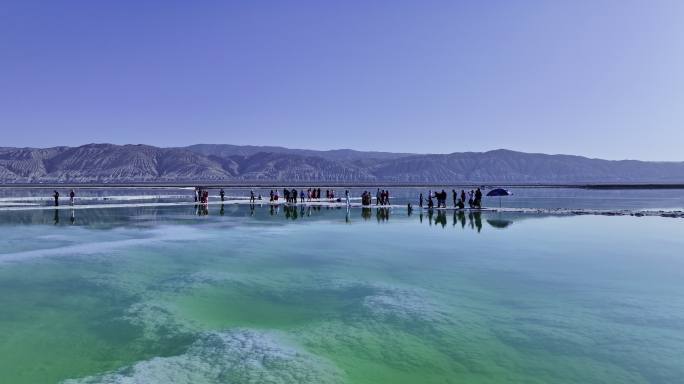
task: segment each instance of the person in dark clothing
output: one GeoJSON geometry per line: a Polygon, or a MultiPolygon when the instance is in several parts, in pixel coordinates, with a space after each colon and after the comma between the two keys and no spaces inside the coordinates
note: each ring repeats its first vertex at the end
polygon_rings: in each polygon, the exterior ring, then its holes
{"type": "Polygon", "coordinates": [[[423,206],[423,200],[424,200],[422,192],[421,192],[419,196],[419,207],[422,208],[423,206]]]}
{"type": "Polygon", "coordinates": [[[270,192],[270,202],[273,202],[274,198],[274,193],[272,189],[270,192]]]}
{"type": "Polygon", "coordinates": [[[220,191],[220,197],[222,202],[225,201],[225,192],[223,188],[221,188],[220,191]]]}
{"type": "Polygon", "coordinates": [[[432,209],[434,206],[434,204],[432,196],[429,196],[428,199],[428,209],[432,209]]]}
{"type": "Polygon", "coordinates": [[[461,201],[465,203],[466,199],[466,194],[464,190],[462,190],[460,195],[461,201]]]}
{"type": "Polygon", "coordinates": [[[458,195],[455,189],[452,189],[452,196],[454,207],[458,206],[457,205],[457,199],[458,195]]]}
{"type": "Polygon", "coordinates": [[[53,197],[54,199],[54,206],[59,206],[59,192],[55,190],[54,191],[53,197]]]}
{"type": "Polygon", "coordinates": [[[297,191],[296,189],[292,189],[291,194],[292,203],[297,204],[297,200],[298,194],[297,196],[297,191]]]}
{"type": "Polygon", "coordinates": [[[72,205],[73,206],[75,202],[75,193],[74,189],[71,189],[69,196],[70,196],[70,205],[72,205]]]}
{"type": "Polygon", "coordinates": [[[482,193],[480,189],[481,188],[477,188],[475,192],[475,200],[474,204],[477,208],[481,208],[482,193]]]}
{"type": "Polygon", "coordinates": [[[441,196],[440,196],[443,209],[444,208],[446,208],[447,192],[443,189],[441,192],[441,196]]]}

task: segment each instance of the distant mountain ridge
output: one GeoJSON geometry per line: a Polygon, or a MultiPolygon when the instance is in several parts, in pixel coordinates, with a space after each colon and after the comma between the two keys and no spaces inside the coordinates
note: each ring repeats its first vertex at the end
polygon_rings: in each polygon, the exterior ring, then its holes
{"type": "Polygon", "coordinates": [[[684,162],[651,162],[631,160],[618,161],[595,159],[578,156],[525,153],[502,149],[484,152],[457,152],[449,154],[421,154],[357,151],[346,149],[322,151],[274,147],[242,146],[222,144],[198,144],[185,147],[163,148],[146,145],[89,144],[77,147],[25,148],[0,147],[0,183],[114,183],[137,182],[277,182],[394,183],[532,183],[544,184],[607,183],[684,183],[684,162]]]}

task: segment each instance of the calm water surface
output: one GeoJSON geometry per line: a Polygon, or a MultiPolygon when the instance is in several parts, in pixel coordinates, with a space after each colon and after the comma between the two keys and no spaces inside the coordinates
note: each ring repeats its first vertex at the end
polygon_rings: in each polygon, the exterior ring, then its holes
{"type": "Polygon", "coordinates": [[[511,214],[408,214],[405,210],[292,209],[230,205],[209,207],[208,215],[197,216],[194,206],[0,212],[0,383],[580,383],[678,383],[684,375],[684,220],[655,217],[550,216],[511,214]]]}

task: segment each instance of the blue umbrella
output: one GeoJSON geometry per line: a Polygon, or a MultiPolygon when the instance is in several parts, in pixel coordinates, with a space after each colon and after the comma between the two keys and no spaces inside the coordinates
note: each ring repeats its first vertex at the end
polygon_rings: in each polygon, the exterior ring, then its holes
{"type": "Polygon", "coordinates": [[[491,197],[500,197],[500,208],[501,206],[501,197],[504,196],[508,196],[512,195],[512,193],[505,189],[501,188],[497,188],[488,192],[486,196],[491,197]]]}

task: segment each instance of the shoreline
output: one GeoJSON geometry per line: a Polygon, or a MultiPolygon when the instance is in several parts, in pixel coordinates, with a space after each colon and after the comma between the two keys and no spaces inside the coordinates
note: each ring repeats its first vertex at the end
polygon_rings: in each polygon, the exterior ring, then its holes
{"type": "MultiPolygon", "coordinates": [[[[66,210],[127,208],[190,206],[252,205],[261,207],[270,206],[297,207],[301,208],[312,207],[323,207],[339,209],[348,208],[345,202],[314,201],[296,204],[292,203],[262,201],[251,204],[248,199],[231,199],[223,202],[219,201],[212,201],[208,203],[181,202],[127,203],[97,204],[48,206],[44,205],[38,206],[0,206],[0,212],[7,211],[66,210]]],[[[576,216],[585,215],[608,216],[657,217],[684,218],[684,210],[654,210],[598,209],[548,208],[505,208],[498,207],[466,208],[460,209],[452,207],[442,208],[412,207],[412,211],[419,212],[423,211],[448,212],[456,211],[458,212],[509,213],[538,214],[565,216],[576,216]]],[[[351,203],[348,209],[387,209],[407,211],[407,206],[394,204],[386,205],[374,205],[365,206],[358,203],[351,203]]]]}
{"type": "Polygon", "coordinates": [[[450,183],[437,183],[389,182],[385,183],[377,182],[356,183],[322,182],[318,181],[308,182],[303,181],[289,182],[240,181],[236,182],[133,182],[111,183],[0,183],[0,189],[43,189],[66,188],[110,188],[114,189],[129,188],[151,189],[156,188],[193,188],[197,185],[208,188],[273,188],[292,187],[299,188],[303,187],[332,188],[359,188],[363,187],[376,188],[380,187],[413,188],[423,188],[453,186],[472,188],[481,187],[526,188],[561,188],[584,189],[684,189],[684,183],[655,183],[649,182],[639,183],[520,183],[472,182],[450,183]]]}

